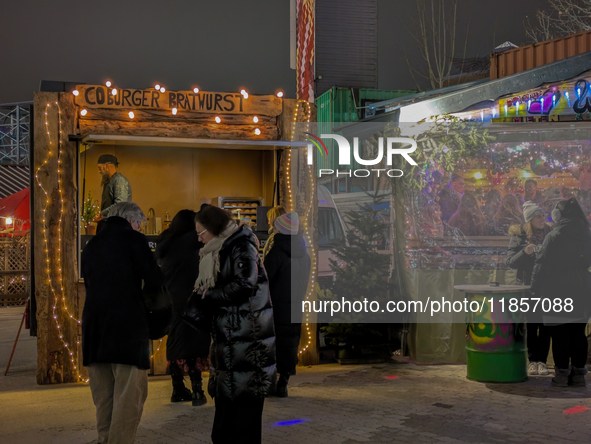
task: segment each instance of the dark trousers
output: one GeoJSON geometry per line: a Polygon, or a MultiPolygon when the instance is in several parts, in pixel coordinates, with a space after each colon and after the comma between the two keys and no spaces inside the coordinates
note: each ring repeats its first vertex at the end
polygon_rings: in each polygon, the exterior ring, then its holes
{"type": "Polygon", "coordinates": [[[264,398],[260,398],[252,396],[242,396],[233,400],[223,397],[215,397],[215,414],[212,433],[211,437],[214,444],[261,444],[262,440],[262,416],[264,404],[264,398]]]}
{"type": "Polygon", "coordinates": [[[568,323],[560,325],[549,327],[552,339],[552,348],[554,361],[557,368],[564,369],[569,369],[569,360],[573,367],[582,368],[586,365],[588,349],[587,339],[585,333],[586,323],[568,323]]]}
{"type": "Polygon", "coordinates": [[[530,362],[539,362],[546,363],[550,347],[551,336],[550,333],[550,328],[541,323],[527,323],[526,327],[527,331],[527,340],[528,358],[530,362]]]}

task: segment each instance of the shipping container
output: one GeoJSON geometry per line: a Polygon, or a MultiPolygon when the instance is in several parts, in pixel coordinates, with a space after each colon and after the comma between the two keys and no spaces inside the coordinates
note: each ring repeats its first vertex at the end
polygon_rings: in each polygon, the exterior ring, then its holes
{"type": "MultiPolygon", "coordinates": [[[[363,88],[353,88],[333,87],[320,96],[316,98],[318,126],[319,134],[327,134],[331,132],[334,124],[353,122],[361,120],[371,114],[370,104],[373,103],[397,98],[414,94],[418,91],[412,90],[379,90],[363,88]]],[[[337,150],[331,149],[334,141],[332,140],[324,140],[328,150],[328,156],[323,156],[318,159],[318,168],[331,169],[338,169],[338,155],[337,150]]],[[[356,162],[351,168],[361,168],[356,162]]]]}
{"type": "Polygon", "coordinates": [[[560,60],[590,51],[591,51],[591,30],[567,36],[563,38],[546,41],[500,53],[491,54],[490,75],[490,79],[493,80],[515,74],[560,60]]]}

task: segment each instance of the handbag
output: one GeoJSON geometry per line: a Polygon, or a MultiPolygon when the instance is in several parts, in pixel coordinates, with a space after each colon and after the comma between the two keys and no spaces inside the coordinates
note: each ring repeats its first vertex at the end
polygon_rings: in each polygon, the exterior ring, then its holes
{"type": "Polygon", "coordinates": [[[180,315],[181,319],[191,326],[193,328],[201,332],[208,332],[211,330],[212,320],[212,315],[206,306],[206,302],[202,299],[202,295],[195,291],[193,291],[182,310],[180,315]]]}
{"type": "Polygon", "coordinates": [[[169,334],[172,327],[173,319],[173,306],[171,297],[165,287],[161,286],[156,292],[148,292],[144,291],[144,301],[146,308],[146,313],[148,325],[148,333],[149,339],[154,340],[160,339],[169,334]]]}

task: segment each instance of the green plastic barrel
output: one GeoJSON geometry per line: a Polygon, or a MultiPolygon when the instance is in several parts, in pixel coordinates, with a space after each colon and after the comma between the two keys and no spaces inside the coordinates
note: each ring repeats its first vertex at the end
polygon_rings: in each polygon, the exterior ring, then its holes
{"type": "Polygon", "coordinates": [[[519,313],[512,313],[508,311],[510,298],[519,298],[523,297],[523,292],[503,293],[499,294],[483,293],[466,293],[468,301],[476,301],[481,305],[484,299],[483,310],[478,313],[468,313],[468,319],[466,335],[467,367],[467,379],[482,382],[519,382],[527,380],[527,351],[525,337],[525,325],[523,321],[523,316],[519,313]],[[503,306],[501,299],[505,299],[504,307],[506,312],[501,311],[503,306]]]}

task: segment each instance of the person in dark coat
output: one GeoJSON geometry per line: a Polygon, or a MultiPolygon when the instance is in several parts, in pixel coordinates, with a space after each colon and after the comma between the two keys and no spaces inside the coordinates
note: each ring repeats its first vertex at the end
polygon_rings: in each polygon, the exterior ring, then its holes
{"type": "Polygon", "coordinates": [[[275,351],[275,339],[272,304],[270,299],[268,278],[258,253],[258,242],[253,232],[247,227],[237,225],[223,209],[207,205],[195,217],[196,227],[200,242],[205,244],[200,253],[199,277],[195,283],[195,289],[202,295],[204,306],[212,312],[213,320],[208,391],[215,400],[215,414],[212,435],[212,443],[260,443],[262,438],[262,415],[265,396],[274,390],[276,378],[275,351]]]}
{"type": "Polygon", "coordinates": [[[156,257],[165,278],[165,285],[172,299],[173,304],[174,318],[171,331],[167,337],[166,354],[172,380],[173,388],[171,402],[192,401],[193,407],[208,403],[202,387],[202,372],[209,370],[209,362],[208,357],[210,342],[210,332],[197,330],[186,323],[180,318],[180,314],[193,290],[195,281],[198,277],[199,265],[199,251],[203,245],[198,239],[194,220],[196,212],[186,209],[178,212],[174,217],[169,228],[159,236],[156,252],[156,257]],[[193,393],[184,386],[184,376],[187,372],[190,377],[193,393]]]}
{"type": "Polygon", "coordinates": [[[441,191],[439,203],[442,214],[441,219],[446,225],[449,220],[457,211],[462,197],[464,193],[464,189],[465,183],[463,178],[457,174],[453,174],[451,178],[450,184],[441,191]]]}
{"type": "Polygon", "coordinates": [[[121,202],[112,207],[101,231],[87,243],[81,257],[81,268],[86,290],[86,297],[82,317],[82,339],[83,365],[88,367],[91,392],[96,408],[98,443],[132,443],[140,421],[148,387],[147,374],[150,368],[149,331],[144,298],[162,291],[162,281],[160,271],[154,259],[145,236],[138,231],[145,218],[140,208],[133,202],[121,202]]]}
{"type": "Polygon", "coordinates": [[[305,296],[308,285],[311,265],[311,261],[302,235],[298,233],[299,223],[297,213],[288,213],[280,216],[274,221],[274,243],[264,261],[264,265],[268,275],[274,315],[277,356],[277,370],[279,374],[279,379],[276,392],[277,396],[284,397],[288,396],[287,386],[290,376],[295,373],[295,369],[298,361],[298,352],[301,330],[301,322],[292,323],[292,301],[301,312],[301,302],[305,296]]]}
{"type": "MultiPolygon", "coordinates": [[[[523,215],[526,223],[522,226],[514,225],[509,228],[510,239],[506,262],[509,267],[517,270],[517,284],[530,285],[535,261],[534,246],[541,245],[547,234],[551,231],[551,227],[545,222],[544,210],[534,202],[530,201],[524,204],[523,215]]],[[[550,347],[550,329],[541,322],[527,322],[527,344],[529,364],[528,369],[528,375],[548,375],[548,370],[546,363],[550,347]]]]}
{"type": "Polygon", "coordinates": [[[562,310],[553,309],[548,315],[544,315],[544,323],[551,326],[552,348],[555,365],[555,376],[552,380],[553,385],[563,387],[568,385],[585,386],[586,363],[588,346],[585,330],[591,311],[591,274],[588,270],[591,266],[591,233],[589,223],[575,198],[558,202],[552,213],[552,218],[556,223],[552,230],[546,237],[541,247],[537,252],[532,278],[532,292],[536,298],[551,299],[554,308],[556,299],[561,299],[562,310]],[[567,298],[573,300],[569,310],[567,298]],[[572,372],[568,367],[572,364],[572,372]]]}

